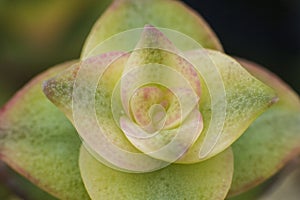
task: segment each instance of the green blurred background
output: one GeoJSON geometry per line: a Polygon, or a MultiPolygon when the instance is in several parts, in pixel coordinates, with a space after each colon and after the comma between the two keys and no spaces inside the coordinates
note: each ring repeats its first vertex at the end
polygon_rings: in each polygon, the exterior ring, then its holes
{"type": "Polygon", "coordinates": [[[7,101],[12,94],[35,75],[56,64],[72,59],[78,58],[84,41],[93,24],[103,11],[107,7],[111,0],[51,0],[25,0],[0,0],[0,97],[0,105],[7,101]]]}
{"type": "MultiPolygon", "coordinates": [[[[0,107],[19,89],[35,75],[56,64],[79,57],[83,43],[93,24],[112,0],[25,0],[0,0],[0,107]]],[[[242,1],[234,0],[185,0],[186,3],[198,11],[208,21],[219,37],[226,51],[230,54],[253,60],[264,65],[280,76],[287,82],[300,94],[300,87],[300,4],[300,0],[246,0],[242,1]]],[[[32,186],[23,179],[15,174],[0,162],[0,199],[18,199],[14,193],[16,193],[24,199],[52,199],[32,186]]]]}

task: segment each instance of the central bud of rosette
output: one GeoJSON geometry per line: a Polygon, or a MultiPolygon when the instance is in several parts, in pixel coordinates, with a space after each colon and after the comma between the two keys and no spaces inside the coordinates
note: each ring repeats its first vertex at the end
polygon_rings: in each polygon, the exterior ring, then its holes
{"type": "Polygon", "coordinates": [[[168,127],[176,122],[179,122],[181,117],[180,106],[179,102],[174,94],[168,89],[163,86],[156,84],[150,84],[137,89],[134,94],[131,98],[130,103],[130,111],[132,114],[132,119],[149,134],[157,132],[168,127]]]}
{"type": "Polygon", "coordinates": [[[105,42],[101,44],[86,58],[80,64],[73,90],[73,116],[76,127],[86,147],[98,160],[112,168],[128,172],[148,172],[160,169],[180,159],[197,140],[203,128],[203,122],[199,107],[201,92],[200,74],[195,68],[162,32],[151,26],[146,26],[139,34],[138,40],[132,42],[129,38],[115,39],[108,47],[115,45],[123,51],[116,51],[112,48],[107,54],[108,48],[105,42]],[[118,41],[131,43],[132,47],[126,49],[118,47],[118,41]]]}

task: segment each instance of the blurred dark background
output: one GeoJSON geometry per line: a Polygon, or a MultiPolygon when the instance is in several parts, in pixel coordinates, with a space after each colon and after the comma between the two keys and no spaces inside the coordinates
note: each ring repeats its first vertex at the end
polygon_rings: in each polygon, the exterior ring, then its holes
{"type": "MultiPolygon", "coordinates": [[[[55,64],[68,60],[78,58],[84,41],[92,25],[112,0],[68,0],[64,1],[58,0],[29,0],[25,1],[19,0],[0,0],[0,105],[7,101],[12,94],[36,74],[55,64]]],[[[243,0],[184,0],[187,4],[199,12],[207,21],[217,34],[225,50],[229,54],[249,59],[257,62],[270,69],[281,77],[300,94],[300,81],[299,77],[300,71],[300,0],[243,0]]]]}
{"type": "Polygon", "coordinates": [[[229,54],[249,59],[265,66],[285,80],[295,90],[300,94],[300,4],[300,0],[209,0],[184,0],[188,5],[198,11],[207,21],[216,33],[224,47],[225,51],[229,54]]]}

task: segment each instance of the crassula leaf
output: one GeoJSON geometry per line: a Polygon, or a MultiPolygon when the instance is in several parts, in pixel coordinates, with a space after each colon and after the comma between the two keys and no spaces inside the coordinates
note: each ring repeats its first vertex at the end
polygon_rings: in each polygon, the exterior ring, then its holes
{"type": "Polygon", "coordinates": [[[0,155],[1,159],[14,169],[37,185],[60,199],[89,199],[81,180],[78,165],[79,149],[81,142],[75,130],[64,115],[46,98],[42,91],[42,84],[44,80],[58,73],[73,64],[73,62],[68,62],[53,68],[36,77],[17,93],[0,111],[0,155]]]}
{"type": "MultiPolygon", "coordinates": [[[[204,76],[203,77],[201,85],[203,90],[200,103],[200,110],[204,119],[204,130],[201,136],[187,153],[179,162],[188,163],[196,162],[202,159],[206,159],[217,154],[227,147],[231,145],[235,140],[241,136],[246,129],[256,118],[259,115],[272,105],[276,100],[276,96],[273,90],[251,75],[234,59],[220,52],[209,50],[201,50],[197,51],[188,52],[187,56],[192,63],[197,63],[211,67],[206,58],[207,55],[220,74],[222,84],[214,100],[218,104],[224,104],[224,107],[216,107],[216,113],[223,113],[225,116],[224,121],[220,120],[218,121],[223,122],[220,134],[216,131],[210,131],[212,135],[208,135],[208,128],[215,128],[210,124],[211,110],[211,106],[210,97],[211,93],[207,89],[210,83],[203,81],[208,78],[204,76]],[[204,146],[208,149],[212,147],[211,151],[205,151],[208,153],[203,158],[199,157],[199,153],[204,146]],[[221,90],[222,86],[224,91],[221,90]],[[225,95],[222,95],[223,91],[225,95]]],[[[215,83],[216,83],[218,79],[214,79],[215,83]]]]}
{"type": "Polygon", "coordinates": [[[179,1],[167,0],[115,0],[112,4],[96,23],[87,39],[82,52],[82,57],[86,57],[90,51],[103,41],[116,34],[130,29],[144,27],[145,24],[151,24],[157,27],[169,28],[183,33],[191,37],[204,47],[219,50],[223,50],[217,38],[213,32],[203,19],[194,11],[189,8],[179,1]]]}
{"type": "Polygon", "coordinates": [[[149,173],[139,174],[121,172],[110,168],[100,163],[92,156],[88,152],[85,148],[82,148],[80,155],[80,168],[83,180],[88,192],[92,199],[107,199],[140,200],[147,199],[151,200],[164,199],[182,200],[181,199],[221,200],[225,198],[229,186],[231,182],[231,177],[233,169],[232,163],[233,161],[231,150],[229,149],[217,156],[203,163],[187,165],[177,164],[173,164],[161,170],[149,173]]]}
{"type": "Polygon", "coordinates": [[[274,89],[279,97],[279,101],[256,120],[236,143],[232,145],[234,156],[235,168],[233,181],[230,193],[231,196],[242,192],[262,182],[274,174],[280,169],[292,158],[300,152],[300,104],[299,97],[286,84],[273,74],[255,64],[241,60],[242,65],[252,74],[260,80],[274,89]]]}

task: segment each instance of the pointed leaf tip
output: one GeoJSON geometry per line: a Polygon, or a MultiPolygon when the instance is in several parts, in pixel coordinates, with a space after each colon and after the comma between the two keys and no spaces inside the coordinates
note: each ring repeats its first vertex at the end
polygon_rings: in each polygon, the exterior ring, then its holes
{"type": "Polygon", "coordinates": [[[200,110],[203,116],[204,124],[204,129],[202,135],[185,155],[178,161],[181,163],[194,163],[211,157],[219,153],[229,146],[238,139],[258,116],[268,109],[276,97],[274,90],[257,79],[249,73],[234,59],[220,52],[209,50],[196,50],[187,53],[187,57],[192,64],[198,64],[202,79],[201,85],[203,90],[200,103],[200,110]],[[211,77],[212,72],[203,73],[206,69],[215,69],[220,77],[211,77]],[[206,66],[205,69],[200,69],[201,65],[206,66]],[[213,113],[216,117],[213,119],[213,113]],[[214,88],[209,90],[209,87],[214,88]],[[201,151],[205,152],[202,155],[201,151]]]}
{"type": "Polygon", "coordinates": [[[81,57],[84,58],[99,44],[114,35],[127,30],[144,27],[146,25],[150,24],[158,27],[172,29],[178,31],[191,37],[192,38],[205,48],[215,49],[222,51],[222,47],[218,39],[207,23],[193,10],[180,1],[166,0],[119,0],[112,3],[112,4],[107,10],[99,19],[95,24],[84,45],[81,57]]]}
{"type": "Polygon", "coordinates": [[[243,192],[255,186],[269,178],[277,172],[291,159],[300,154],[300,102],[299,97],[294,91],[275,75],[258,65],[245,60],[239,59],[239,62],[252,74],[260,80],[274,89],[279,98],[273,101],[279,101],[270,108],[257,119],[253,123],[242,136],[239,140],[232,145],[235,161],[235,168],[232,186],[229,195],[232,196],[243,192]]]}

